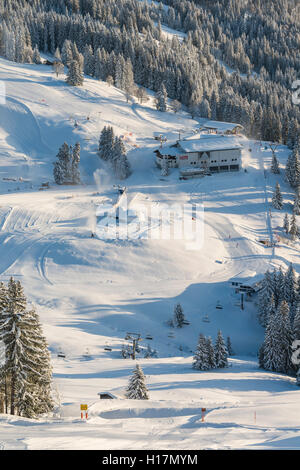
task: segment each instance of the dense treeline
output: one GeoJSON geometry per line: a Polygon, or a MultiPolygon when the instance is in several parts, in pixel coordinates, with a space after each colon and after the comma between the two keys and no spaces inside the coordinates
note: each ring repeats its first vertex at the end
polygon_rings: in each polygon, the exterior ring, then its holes
{"type": "Polygon", "coordinates": [[[262,282],[262,288],[259,294],[258,311],[259,322],[266,328],[265,333],[265,340],[259,351],[259,362],[261,367],[267,370],[295,375],[299,368],[299,361],[293,361],[294,341],[300,341],[300,280],[291,264],[285,274],[280,268],[271,272],[267,271],[262,282]]]}
{"type": "Polygon", "coordinates": [[[167,0],[162,4],[150,4],[136,0],[4,0],[1,13],[0,42],[0,54],[11,60],[31,62],[35,46],[41,51],[54,54],[58,47],[62,53],[68,40],[74,53],[83,55],[85,62],[85,73],[102,80],[112,77],[117,87],[121,69],[126,73],[132,70],[134,82],[158,92],[164,82],[168,97],[189,107],[192,114],[215,119],[239,122],[244,125],[249,136],[265,140],[281,141],[293,148],[298,138],[300,123],[300,109],[292,101],[292,83],[299,77],[300,63],[299,53],[300,37],[299,29],[300,13],[294,0],[275,1],[239,0],[200,1],[167,0]],[[161,23],[186,32],[187,36],[181,44],[176,37],[168,39],[162,34],[161,23]],[[222,61],[237,71],[231,74],[222,66],[222,61]]]}

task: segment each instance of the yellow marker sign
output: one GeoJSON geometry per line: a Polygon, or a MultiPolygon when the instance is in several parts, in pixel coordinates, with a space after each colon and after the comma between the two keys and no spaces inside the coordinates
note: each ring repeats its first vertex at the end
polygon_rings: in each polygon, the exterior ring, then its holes
{"type": "Polygon", "coordinates": [[[80,405],[81,411],[85,411],[88,410],[88,405],[84,404],[82,404],[80,405]]]}

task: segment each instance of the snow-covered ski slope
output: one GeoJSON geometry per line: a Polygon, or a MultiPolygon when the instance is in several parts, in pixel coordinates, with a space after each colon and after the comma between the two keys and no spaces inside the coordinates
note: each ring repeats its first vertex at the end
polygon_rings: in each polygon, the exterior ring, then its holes
{"type": "MultiPolygon", "coordinates": [[[[154,164],[154,151],[160,144],[153,140],[153,132],[161,132],[168,137],[167,145],[176,141],[179,129],[185,129],[185,136],[191,135],[199,124],[183,111],[177,114],[156,112],[152,100],[142,105],[135,101],[127,103],[123,93],[105,83],[86,78],[83,87],[73,88],[66,85],[63,78],[56,79],[50,67],[16,64],[0,59],[0,79],[6,82],[7,100],[0,110],[0,280],[7,281],[11,275],[21,280],[27,295],[37,307],[53,357],[54,382],[58,388],[63,406],[61,418],[45,418],[37,424],[29,420],[0,416],[0,445],[4,448],[96,448],[100,449],[135,448],[191,448],[300,447],[299,391],[293,378],[258,370],[256,353],[265,333],[257,322],[254,302],[245,302],[245,310],[241,310],[228,281],[236,276],[246,279],[261,275],[270,267],[282,265],[285,269],[291,260],[299,273],[299,245],[264,248],[257,239],[270,237],[282,223],[282,214],[276,211],[269,215],[269,202],[277,178],[269,172],[271,152],[256,143],[240,137],[243,147],[243,170],[238,173],[216,175],[196,180],[180,181],[177,169],[164,179],[154,164]],[[112,125],[116,133],[125,136],[133,174],[126,182],[128,199],[146,205],[204,203],[204,243],[200,250],[188,250],[183,240],[106,240],[90,237],[96,226],[96,211],[100,204],[117,201],[116,181],[103,166],[96,153],[100,132],[104,125],[112,125]],[[141,341],[144,347],[149,342],[158,352],[158,359],[138,359],[145,373],[152,400],[144,403],[123,400],[124,390],[134,365],[131,359],[121,359],[120,352],[127,331],[153,336],[153,341],[141,341]],[[193,354],[200,331],[215,338],[219,329],[231,338],[237,356],[231,360],[231,369],[206,373],[194,371],[191,367],[193,354]],[[58,187],[53,184],[52,169],[58,149],[65,140],[69,144],[82,143],[81,173],[84,185],[77,187],[58,187]],[[174,338],[169,337],[170,329],[165,323],[172,316],[175,302],[180,302],[191,325],[174,330],[174,338]],[[90,418],[86,424],[80,421],[79,403],[90,404],[90,418]],[[99,391],[110,391],[121,398],[97,403],[99,391]],[[205,425],[201,421],[201,406],[208,408],[205,425]],[[40,191],[41,184],[50,181],[50,189],[40,191]],[[67,354],[65,359],[56,357],[59,350],[67,354]],[[218,300],[223,306],[222,310],[215,309],[218,300]],[[86,348],[91,352],[89,358],[83,356],[86,348]],[[202,322],[206,314],[211,322],[202,322]]],[[[293,195],[279,175],[287,212],[293,195]]],[[[279,145],[277,155],[283,166],[288,154],[287,149],[279,145]]]]}

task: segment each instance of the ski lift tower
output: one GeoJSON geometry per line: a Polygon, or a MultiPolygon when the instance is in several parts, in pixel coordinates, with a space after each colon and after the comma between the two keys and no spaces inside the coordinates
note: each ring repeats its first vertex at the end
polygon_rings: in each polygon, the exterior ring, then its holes
{"type": "Polygon", "coordinates": [[[130,333],[128,332],[125,337],[125,341],[126,340],[132,341],[132,359],[135,360],[136,358],[136,353],[138,342],[142,340],[141,335],[138,333],[130,333]]]}
{"type": "Polygon", "coordinates": [[[179,137],[178,139],[180,142],[181,138],[181,134],[186,130],[182,128],[181,128],[177,130],[178,134],[178,138],[179,137]]]}

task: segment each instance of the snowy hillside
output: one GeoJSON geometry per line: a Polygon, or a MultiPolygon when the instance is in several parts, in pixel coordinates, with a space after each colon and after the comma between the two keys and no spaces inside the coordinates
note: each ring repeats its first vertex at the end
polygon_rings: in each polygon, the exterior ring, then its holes
{"type": "MultiPolygon", "coordinates": [[[[12,276],[21,280],[28,298],[36,305],[52,354],[54,377],[63,405],[61,417],[42,419],[37,423],[21,418],[0,415],[0,446],[6,449],[18,448],[45,449],[95,448],[99,449],[162,448],[167,449],[300,447],[298,391],[293,378],[258,370],[256,354],[265,334],[257,320],[255,302],[245,302],[245,310],[240,310],[239,299],[228,282],[236,277],[246,280],[260,278],[267,269],[280,266],[286,269],[291,261],[299,273],[299,245],[266,248],[257,241],[262,238],[271,238],[282,224],[283,213],[275,210],[270,217],[270,200],[277,178],[269,172],[271,151],[265,146],[242,137],[237,138],[243,146],[243,170],[238,173],[222,174],[181,182],[176,168],[164,179],[154,163],[154,151],[161,144],[153,139],[153,132],[160,132],[168,138],[168,145],[177,141],[179,129],[184,129],[184,137],[191,135],[200,125],[186,113],[157,112],[152,99],[142,106],[134,99],[128,103],[123,92],[103,82],[86,78],[83,87],[70,87],[46,65],[21,65],[0,59],[0,79],[6,83],[6,104],[0,105],[0,279],[5,282],[12,276]],[[117,184],[97,155],[99,135],[104,125],[113,126],[115,133],[124,136],[133,173],[126,182],[128,198],[149,206],[167,203],[178,204],[204,204],[204,242],[200,250],[188,250],[183,240],[106,240],[90,237],[97,227],[96,211],[101,204],[116,201],[117,193],[112,185],[117,184]],[[151,344],[158,352],[158,359],[138,359],[144,370],[151,397],[148,403],[130,402],[122,398],[134,364],[133,360],[120,358],[127,331],[153,336],[151,344]],[[230,338],[237,356],[230,360],[231,368],[214,372],[197,372],[192,369],[192,358],[200,332],[215,338],[219,329],[230,338]],[[70,146],[79,141],[82,147],[80,169],[84,185],[59,187],[53,183],[53,164],[59,148],[65,140],[70,146]],[[167,324],[178,301],[191,325],[175,330],[172,338],[167,324]],[[90,404],[90,419],[85,423],[80,420],[79,403],[90,404]],[[121,398],[98,403],[99,391],[110,391],[121,398]],[[204,405],[207,409],[206,423],[201,423],[201,409],[204,405]],[[50,189],[41,190],[41,184],[50,182],[50,189]],[[61,350],[66,355],[65,359],[56,357],[61,350]],[[222,304],[223,310],[215,309],[218,301],[222,304]],[[83,356],[88,347],[90,356],[83,356]]],[[[292,200],[291,191],[280,174],[279,178],[287,211],[292,200]]],[[[277,155],[283,167],[288,155],[287,147],[278,146],[277,155]]],[[[149,341],[143,339],[142,346],[146,347],[149,341]]]]}

